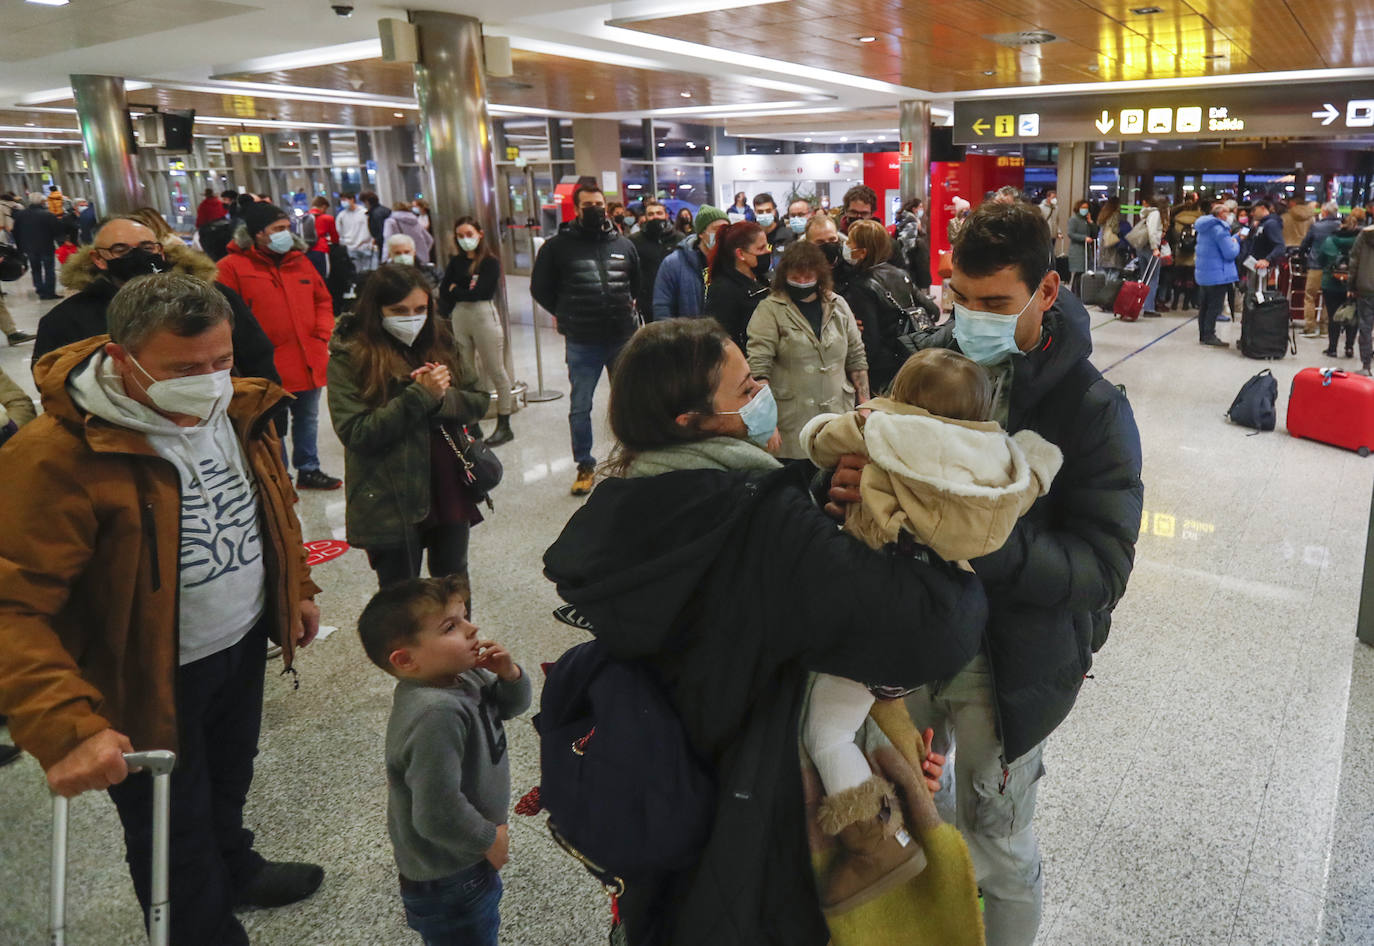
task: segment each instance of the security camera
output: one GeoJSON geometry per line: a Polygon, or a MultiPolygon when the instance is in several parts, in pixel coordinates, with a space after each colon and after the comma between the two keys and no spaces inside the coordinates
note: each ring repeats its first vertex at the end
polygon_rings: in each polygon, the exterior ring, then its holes
{"type": "Polygon", "coordinates": [[[337,16],[345,18],[351,17],[354,11],[354,6],[351,4],[334,4],[330,7],[337,16]]]}

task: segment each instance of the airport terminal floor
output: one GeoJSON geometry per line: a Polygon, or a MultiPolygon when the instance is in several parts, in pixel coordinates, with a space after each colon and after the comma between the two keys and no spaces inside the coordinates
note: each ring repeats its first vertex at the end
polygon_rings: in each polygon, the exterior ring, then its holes
{"type": "MultiPolygon", "coordinates": [[[[1093,310],[1094,363],[1128,392],[1144,445],[1145,516],[1131,584],[1076,707],[1048,741],[1036,822],[1045,861],[1045,913],[1038,942],[1047,946],[1232,946],[1374,943],[1374,898],[1368,865],[1374,856],[1374,650],[1354,637],[1374,460],[1288,435],[1281,424],[1290,380],[1299,367],[1327,364],[1320,340],[1299,339],[1299,356],[1268,364],[1280,381],[1279,430],[1253,436],[1222,418],[1237,389],[1264,364],[1198,345],[1192,312],[1132,324],[1093,310]]],[[[300,687],[294,690],[270,659],[261,747],[246,816],[268,858],[317,861],[327,872],[322,889],[303,903],[243,916],[253,943],[263,946],[351,946],[414,942],[402,913],[385,819],[384,735],[393,682],[365,659],[355,627],[360,610],[376,586],[364,555],[357,549],[316,568],[324,624],[335,629],[299,655],[300,687]]],[[[507,472],[488,520],[472,532],[471,569],[479,625],[532,672],[538,705],[539,668],[581,638],[550,616],[558,598],[541,571],[541,555],[582,501],[572,496],[565,399],[526,407],[514,417],[516,440],[499,451],[507,472]]],[[[514,946],[575,946],[605,942],[609,906],[599,887],[551,841],[540,819],[513,815],[500,942],[514,946]]],[[[103,793],[90,793],[72,804],[69,944],[131,946],[144,941],[113,806],[103,793]]],[[[17,945],[44,939],[50,800],[38,764],[27,757],[0,771],[0,942],[17,945]]],[[[303,493],[299,509],[306,540],[343,537],[343,494],[303,493]]],[[[513,795],[536,784],[539,760],[530,713],[508,725],[513,795]]],[[[22,329],[32,330],[44,310],[25,283],[10,283],[7,301],[22,329]]],[[[566,391],[561,338],[543,329],[545,385],[566,391]]],[[[512,325],[518,378],[534,383],[533,329],[512,325]]],[[[27,345],[0,349],[0,367],[30,387],[27,345]]],[[[321,449],[325,472],[342,473],[342,449],[322,419],[321,449]]],[[[599,455],[608,443],[603,383],[595,413],[599,455]]],[[[508,283],[513,308],[528,307],[527,281],[514,276],[508,283]]],[[[1235,323],[1219,327],[1227,341],[1239,333],[1235,323]]]]}

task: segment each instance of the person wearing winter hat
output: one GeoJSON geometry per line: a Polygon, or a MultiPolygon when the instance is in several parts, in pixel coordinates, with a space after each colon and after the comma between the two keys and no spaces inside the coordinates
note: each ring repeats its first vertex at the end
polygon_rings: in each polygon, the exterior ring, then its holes
{"type": "Polygon", "coordinates": [[[700,317],[705,311],[707,267],[714,254],[716,235],[729,222],[726,213],[711,205],[703,205],[696,214],[693,225],[695,235],[684,240],[663,262],[656,277],[653,295],[653,320],[684,317],[700,317]]]}
{"type": "Polygon", "coordinates": [[[283,385],[294,397],[288,408],[292,448],[290,461],[297,474],[298,489],[334,490],[342,487],[342,481],[321,471],[317,448],[319,404],[326,377],[328,344],[334,328],[333,305],[327,286],[305,254],[305,245],[291,233],[288,213],[271,203],[253,203],[242,210],[242,222],[228,248],[228,253],[218,264],[220,281],[245,299],[274,344],[274,360],[283,385]]]}

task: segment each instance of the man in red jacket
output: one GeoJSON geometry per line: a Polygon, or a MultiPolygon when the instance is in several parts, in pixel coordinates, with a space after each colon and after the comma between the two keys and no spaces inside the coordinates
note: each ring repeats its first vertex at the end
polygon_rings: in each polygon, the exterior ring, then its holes
{"type": "Polygon", "coordinates": [[[317,240],[305,253],[322,277],[326,277],[329,247],[339,243],[339,235],[336,225],[335,217],[329,213],[330,207],[329,199],[323,197],[315,197],[309,212],[313,218],[317,240]]]}
{"type": "Polygon", "coordinates": [[[219,263],[220,282],[239,293],[248,304],[274,346],[274,360],[283,385],[295,398],[289,405],[292,444],[291,463],[297,471],[297,488],[331,490],[341,487],[342,481],[321,471],[317,449],[319,401],[325,384],[329,341],[334,323],[331,297],[322,278],[304,254],[304,245],[291,234],[289,216],[271,203],[253,203],[243,211],[243,224],[228,247],[228,253],[219,263]]]}
{"type": "Polygon", "coordinates": [[[228,216],[228,211],[221,197],[211,188],[206,188],[204,192],[204,198],[197,208],[196,225],[197,229],[211,222],[228,216]]]}

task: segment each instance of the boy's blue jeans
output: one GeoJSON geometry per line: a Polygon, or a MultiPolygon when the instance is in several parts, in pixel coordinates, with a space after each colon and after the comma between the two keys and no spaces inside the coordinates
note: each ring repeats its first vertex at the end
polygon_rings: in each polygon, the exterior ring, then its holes
{"type": "Polygon", "coordinates": [[[503,888],[499,873],[484,859],[477,864],[437,880],[418,882],[402,879],[401,894],[409,927],[421,935],[425,946],[497,946],[500,922],[499,905],[503,888]]]}

